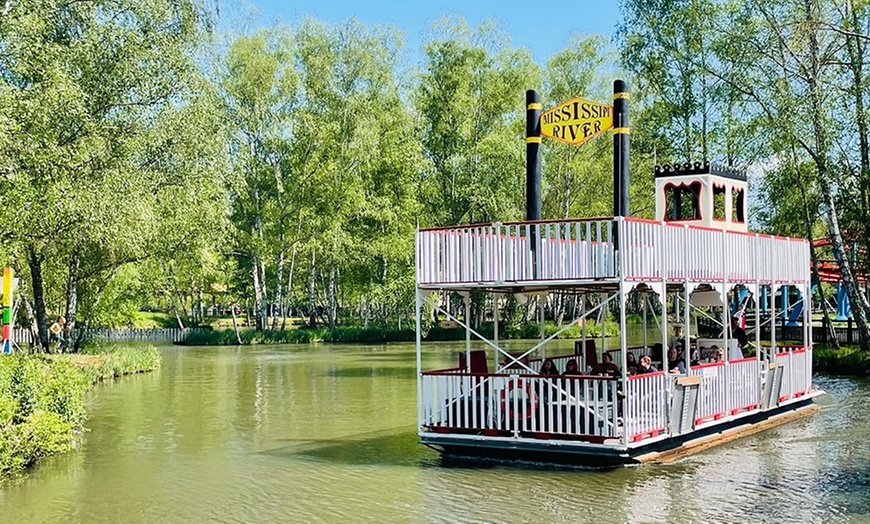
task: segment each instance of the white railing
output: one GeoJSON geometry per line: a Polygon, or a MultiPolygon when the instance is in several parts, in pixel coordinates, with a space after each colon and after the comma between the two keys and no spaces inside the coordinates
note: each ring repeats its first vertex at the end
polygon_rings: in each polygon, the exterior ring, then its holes
{"type": "Polygon", "coordinates": [[[701,365],[691,368],[690,373],[701,377],[695,423],[700,424],[746,411],[752,411],[760,407],[760,363],[755,357],[727,362],[701,365]]]}
{"type": "Polygon", "coordinates": [[[756,275],[762,283],[777,282],[802,283],[809,279],[809,244],[804,240],[770,236],[753,233],[740,233],[688,225],[653,221],[628,217],[624,219],[618,219],[625,276],[629,280],[660,280],[665,276],[670,280],[688,279],[698,281],[716,282],[725,279],[731,282],[744,282],[755,281],[756,275]]]}
{"type": "Polygon", "coordinates": [[[617,379],[598,377],[546,377],[534,375],[482,374],[427,372],[422,374],[422,429],[432,431],[482,433],[486,435],[506,435],[539,434],[613,438],[618,436],[617,379]]]}
{"type": "Polygon", "coordinates": [[[782,380],[779,401],[783,401],[809,393],[812,388],[812,348],[801,348],[790,351],[782,352],[776,354],[776,361],[778,365],[782,367],[782,380]]]}
{"type": "Polygon", "coordinates": [[[731,416],[744,411],[753,411],[761,407],[761,385],[760,381],[761,363],[758,359],[753,357],[734,361],[729,361],[726,365],[726,373],[728,397],[728,412],[731,416]]]}
{"type": "Polygon", "coordinates": [[[614,245],[613,224],[617,224],[624,276],[629,280],[677,280],[747,282],[779,282],[802,283],[809,279],[809,246],[805,240],[727,231],[678,223],[661,222],[629,218],[500,223],[422,230],[417,233],[417,278],[420,285],[455,284],[495,284],[540,281],[570,281],[617,277],[614,245]]]}
{"type": "Polygon", "coordinates": [[[551,281],[614,278],[616,273],[611,220],[605,219],[492,224],[423,230],[417,232],[417,278],[421,285],[461,283],[507,283],[542,280],[551,281]],[[531,239],[536,239],[534,251],[531,239]]]}
{"type": "Polygon", "coordinates": [[[664,392],[668,378],[664,372],[657,372],[628,377],[627,396],[628,412],[626,417],[627,433],[630,441],[635,442],[654,437],[666,431],[666,413],[664,392]]]}

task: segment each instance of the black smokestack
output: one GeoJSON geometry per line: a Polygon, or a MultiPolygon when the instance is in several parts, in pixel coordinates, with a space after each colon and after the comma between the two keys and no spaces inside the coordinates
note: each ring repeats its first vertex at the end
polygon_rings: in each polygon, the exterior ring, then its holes
{"type": "Polygon", "coordinates": [[[541,164],[541,138],[540,119],[542,108],[540,93],[530,89],[526,93],[527,110],[526,115],[526,220],[541,220],[541,179],[542,175],[541,164]]]}
{"type": "Polygon", "coordinates": [[[614,216],[629,216],[629,139],[630,135],[629,118],[629,93],[623,80],[615,80],[613,86],[614,98],[613,107],[614,111],[613,150],[613,212],[614,216]]]}

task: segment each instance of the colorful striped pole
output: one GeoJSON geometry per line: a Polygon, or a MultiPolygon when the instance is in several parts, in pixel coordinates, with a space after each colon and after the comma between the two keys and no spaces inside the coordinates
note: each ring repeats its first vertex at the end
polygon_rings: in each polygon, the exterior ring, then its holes
{"type": "Polygon", "coordinates": [[[13,321],[12,317],[13,297],[13,270],[9,267],[5,267],[3,271],[2,288],[3,301],[2,314],[2,352],[5,354],[11,354],[13,349],[13,321]]]}

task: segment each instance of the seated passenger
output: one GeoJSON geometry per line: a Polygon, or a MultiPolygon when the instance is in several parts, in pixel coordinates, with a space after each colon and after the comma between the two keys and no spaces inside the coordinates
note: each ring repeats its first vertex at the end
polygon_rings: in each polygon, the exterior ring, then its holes
{"type": "Polygon", "coordinates": [[[682,331],[683,325],[682,323],[673,323],[673,330],[674,334],[669,338],[668,343],[670,347],[676,347],[680,342],[684,342],[685,338],[682,331]]]}
{"type": "Polygon", "coordinates": [[[602,362],[593,367],[592,372],[593,375],[597,375],[618,376],[620,371],[619,367],[612,362],[612,357],[609,353],[605,352],[602,357],[602,362]]]}
{"type": "Polygon", "coordinates": [[[643,374],[657,372],[658,370],[652,363],[651,358],[647,355],[645,355],[640,358],[638,369],[637,372],[638,375],[643,374]]]}
{"type": "Polygon", "coordinates": [[[651,346],[651,352],[650,356],[651,360],[658,361],[663,361],[664,346],[660,343],[656,343],[651,346]]]}
{"type": "Polygon", "coordinates": [[[637,370],[637,362],[635,357],[633,353],[628,353],[627,358],[627,370],[630,376],[636,374],[637,370]]]}
{"type": "Polygon", "coordinates": [[[560,374],[555,364],[552,359],[545,359],[539,372],[540,375],[544,375],[557,376],[560,374]]]}
{"type": "Polygon", "coordinates": [[[668,352],[668,362],[667,362],[670,372],[674,374],[686,374],[685,362],[684,362],[683,358],[679,357],[676,348],[670,348],[668,352]]]}
{"type": "Polygon", "coordinates": [[[571,375],[576,376],[582,375],[578,368],[578,365],[576,359],[572,359],[567,362],[566,366],[566,370],[562,374],[563,376],[567,376],[571,375]]]}
{"type": "MultiPolygon", "coordinates": [[[[720,348],[718,348],[716,354],[716,358],[715,362],[717,363],[724,362],[725,360],[724,353],[724,349],[720,348]]],[[[716,348],[716,346],[713,347],[716,348]]]]}

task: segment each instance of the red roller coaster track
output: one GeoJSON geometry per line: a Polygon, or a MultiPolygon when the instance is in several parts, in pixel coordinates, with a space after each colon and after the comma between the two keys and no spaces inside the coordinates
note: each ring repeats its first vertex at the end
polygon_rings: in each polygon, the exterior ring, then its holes
{"type": "MultiPolygon", "coordinates": [[[[836,260],[828,259],[818,259],[818,271],[821,282],[836,283],[841,282],[841,274],[840,267],[836,260]]],[[[813,240],[813,247],[826,247],[831,245],[831,240],[827,238],[813,240]]],[[[856,278],[861,285],[866,284],[867,280],[867,275],[861,274],[856,274],[856,278]]],[[[863,249],[858,251],[863,253],[863,249]]]]}

